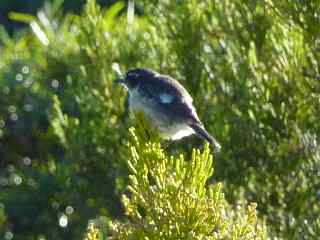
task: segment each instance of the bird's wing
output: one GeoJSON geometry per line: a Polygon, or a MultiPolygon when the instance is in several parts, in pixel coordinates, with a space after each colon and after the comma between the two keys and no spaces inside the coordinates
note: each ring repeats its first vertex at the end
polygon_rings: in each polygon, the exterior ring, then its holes
{"type": "Polygon", "coordinates": [[[154,98],[159,105],[164,113],[168,114],[172,114],[174,113],[177,118],[185,119],[191,122],[200,122],[196,112],[193,106],[193,99],[187,91],[179,82],[172,78],[168,76],[162,75],[158,75],[146,80],[139,87],[147,94],[149,98],[154,98]]]}

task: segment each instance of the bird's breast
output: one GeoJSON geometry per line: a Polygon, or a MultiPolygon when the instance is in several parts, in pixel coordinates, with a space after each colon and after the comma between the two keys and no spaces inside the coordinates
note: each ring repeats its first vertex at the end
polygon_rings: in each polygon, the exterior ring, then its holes
{"type": "Polygon", "coordinates": [[[157,102],[153,99],[147,97],[140,93],[138,89],[130,91],[129,100],[129,107],[132,112],[143,112],[145,116],[149,121],[151,125],[159,130],[163,138],[176,140],[188,136],[195,132],[186,124],[176,120],[173,116],[168,115],[168,112],[163,111],[157,102]]]}
{"type": "Polygon", "coordinates": [[[168,120],[168,117],[161,113],[161,110],[155,101],[151,98],[149,98],[140,93],[139,89],[134,89],[130,92],[129,99],[129,107],[132,112],[143,112],[145,116],[146,117],[154,123],[160,124],[168,120]]]}

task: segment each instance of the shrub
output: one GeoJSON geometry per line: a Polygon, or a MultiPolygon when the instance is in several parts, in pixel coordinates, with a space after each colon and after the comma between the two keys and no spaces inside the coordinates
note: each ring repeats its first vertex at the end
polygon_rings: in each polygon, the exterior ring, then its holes
{"type": "MultiPolygon", "coordinates": [[[[119,199],[128,183],[128,173],[127,164],[130,158],[125,145],[129,137],[127,129],[132,123],[126,112],[124,91],[113,85],[114,73],[111,66],[118,63],[122,71],[138,66],[148,67],[173,76],[181,81],[191,93],[200,116],[209,131],[213,133],[223,146],[222,152],[215,157],[215,174],[209,182],[222,182],[225,199],[232,206],[246,206],[250,202],[258,202],[259,219],[267,221],[269,237],[287,239],[316,238],[320,232],[319,209],[319,110],[319,53],[317,5],[313,2],[307,3],[287,1],[193,1],[138,1],[143,16],[135,16],[133,23],[128,25],[123,3],[119,3],[106,10],[100,8],[93,0],[89,0],[80,16],[70,13],[65,16],[48,8],[39,12],[38,17],[15,14],[13,18],[28,22],[33,32],[26,32],[14,41],[1,29],[0,88],[0,183],[1,187],[0,200],[0,235],[13,233],[16,239],[46,238],[51,239],[80,238],[88,219],[100,215],[122,228],[128,230],[131,214],[127,221],[117,220],[122,214],[123,210],[119,199]]],[[[166,147],[166,158],[172,155],[179,162],[179,154],[191,155],[193,148],[201,148],[201,140],[190,138],[166,147]]],[[[130,199],[132,204],[141,204],[130,199]]],[[[148,214],[143,218],[148,223],[148,214]]],[[[134,228],[143,233],[143,228],[134,228]]]]}
{"type": "MultiPolygon", "coordinates": [[[[140,126],[139,131],[131,130],[132,138],[130,148],[131,153],[128,162],[130,170],[128,193],[123,195],[122,199],[128,219],[124,221],[111,221],[106,235],[100,233],[101,239],[115,239],[261,239],[265,238],[263,226],[258,224],[256,213],[256,204],[251,204],[245,212],[240,206],[234,211],[225,201],[219,183],[206,185],[213,173],[213,167],[212,156],[207,144],[202,152],[198,149],[193,149],[191,159],[186,161],[184,156],[168,156],[162,148],[157,138],[152,134],[145,134],[145,128],[140,126]],[[147,139],[151,135],[151,141],[147,139]]],[[[90,225],[86,240],[91,238],[89,236],[99,235],[99,228],[92,222],[90,225]]]]}

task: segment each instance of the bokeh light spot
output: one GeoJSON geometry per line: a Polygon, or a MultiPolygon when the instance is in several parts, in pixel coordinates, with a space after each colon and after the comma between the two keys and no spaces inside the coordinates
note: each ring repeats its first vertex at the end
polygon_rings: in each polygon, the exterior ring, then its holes
{"type": "Polygon", "coordinates": [[[64,228],[67,227],[68,223],[68,217],[64,214],[62,214],[59,219],[59,225],[64,228]]]}
{"type": "Polygon", "coordinates": [[[31,163],[31,159],[30,158],[26,156],[27,157],[25,157],[22,159],[24,164],[26,165],[30,165],[31,163]]]}
{"type": "Polygon", "coordinates": [[[15,184],[16,185],[20,185],[22,183],[22,179],[19,175],[15,174],[12,176],[13,181],[15,184]]]}
{"type": "Polygon", "coordinates": [[[74,211],[73,207],[71,206],[67,206],[66,209],[66,214],[71,215],[74,211]]]}
{"type": "Polygon", "coordinates": [[[53,81],[52,79],[51,86],[54,88],[58,88],[59,86],[59,81],[55,79],[53,81]]]}
{"type": "Polygon", "coordinates": [[[149,40],[151,36],[150,33],[146,32],[143,34],[144,39],[149,40]]]}
{"type": "Polygon", "coordinates": [[[29,72],[30,71],[28,66],[24,66],[22,67],[22,71],[24,74],[28,74],[29,72]]]}
{"type": "Polygon", "coordinates": [[[10,88],[6,86],[6,87],[3,88],[3,93],[7,95],[10,93],[10,88]]]}
{"type": "Polygon", "coordinates": [[[11,113],[15,113],[16,111],[16,107],[13,105],[11,105],[8,107],[8,111],[11,113]]]}
{"type": "Polygon", "coordinates": [[[30,104],[25,104],[24,106],[24,110],[27,112],[31,112],[33,110],[33,106],[30,104]]]}
{"type": "Polygon", "coordinates": [[[5,121],[2,119],[0,119],[0,128],[6,127],[5,126],[5,121]]]}
{"type": "Polygon", "coordinates": [[[17,73],[19,74],[16,74],[16,80],[20,82],[23,80],[23,75],[21,73],[17,73]]]}
{"type": "Polygon", "coordinates": [[[13,121],[17,121],[18,119],[18,115],[15,113],[13,113],[10,115],[10,119],[13,121]]]}
{"type": "Polygon", "coordinates": [[[5,240],[9,240],[13,239],[13,235],[14,236],[12,232],[8,231],[6,233],[5,231],[4,238],[5,240]]]}
{"type": "Polygon", "coordinates": [[[33,83],[33,79],[29,77],[30,78],[27,78],[25,82],[23,84],[25,88],[29,88],[32,84],[33,83]]]}

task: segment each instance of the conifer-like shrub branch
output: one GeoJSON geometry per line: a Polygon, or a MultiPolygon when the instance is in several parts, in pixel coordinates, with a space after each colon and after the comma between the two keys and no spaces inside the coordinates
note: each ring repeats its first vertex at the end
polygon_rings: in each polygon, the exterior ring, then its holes
{"type": "Polygon", "coordinates": [[[186,159],[185,155],[174,156],[167,154],[161,145],[157,134],[153,132],[147,132],[144,127],[138,126],[138,129],[130,128],[131,139],[129,147],[131,157],[128,162],[130,172],[128,189],[128,193],[123,195],[122,200],[127,217],[127,221],[113,221],[109,223],[108,230],[109,239],[263,239],[264,232],[262,227],[257,221],[256,204],[251,204],[246,211],[239,207],[236,212],[230,207],[224,198],[221,184],[207,184],[213,173],[213,156],[207,143],[203,150],[193,149],[191,159],[186,159]]]}

